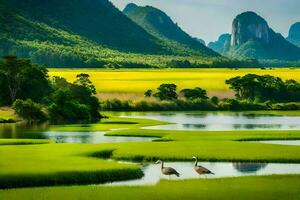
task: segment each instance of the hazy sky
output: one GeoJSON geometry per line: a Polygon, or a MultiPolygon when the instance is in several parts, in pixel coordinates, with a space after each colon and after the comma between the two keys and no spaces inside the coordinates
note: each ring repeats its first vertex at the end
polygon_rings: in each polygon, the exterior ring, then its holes
{"type": "Polygon", "coordinates": [[[192,36],[202,38],[207,42],[216,40],[220,34],[230,32],[232,21],[237,14],[246,11],[254,11],[266,19],[271,27],[277,32],[279,32],[285,36],[287,36],[290,25],[300,20],[300,0],[111,0],[115,5],[121,9],[123,9],[127,3],[133,2],[139,5],[150,5],[159,8],[164,11],[187,32],[192,36]]]}

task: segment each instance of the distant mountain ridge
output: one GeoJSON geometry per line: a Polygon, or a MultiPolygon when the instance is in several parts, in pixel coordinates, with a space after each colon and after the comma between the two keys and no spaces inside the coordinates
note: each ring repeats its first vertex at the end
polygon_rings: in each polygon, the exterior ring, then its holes
{"type": "Polygon", "coordinates": [[[300,60],[300,49],[291,43],[286,40],[282,35],[273,31],[268,25],[267,21],[260,16],[253,12],[246,12],[239,15],[233,20],[232,27],[232,31],[231,35],[224,35],[216,42],[209,44],[209,47],[225,56],[233,58],[244,59],[252,58],[262,60],[273,60],[292,61],[296,61],[300,60]],[[230,43],[227,41],[230,40],[230,43]]]}
{"type": "Polygon", "coordinates": [[[129,64],[137,67],[140,62],[146,63],[145,56],[148,60],[146,65],[150,65],[155,62],[159,65],[158,61],[155,61],[154,56],[166,56],[164,63],[172,59],[168,57],[192,56],[196,56],[200,59],[208,57],[213,57],[218,55],[208,50],[196,51],[166,42],[162,39],[150,34],[140,26],[127,17],[108,0],[49,0],[45,1],[37,0],[0,0],[0,56],[12,54],[22,57],[30,57],[35,63],[42,63],[52,66],[102,66],[107,63],[114,62],[129,64]]]}
{"type": "Polygon", "coordinates": [[[288,41],[297,46],[300,47],[300,22],[296,22],[298,23],[295,23],[290,27],[289,34],[287,38],[288,41]]]}
{"type": "Polygon", "coordinates": [[[209,55],[217,56],[217,54],[209,49],[203,43],[196,39],[192,37],[181,29],[166,13],[161,10],[151,6],[139,6],[135,4],[130,3],[125,7],[123,11],[127,16],[146,30],[146,31],[155,36],[166,40],[170,43],[175,42],[180,45],[184,45],[185,47],[189,48],[205,53],[209,55]]]}
{"type": "Polygon", "coordinates": [[[218,39],[218,40],[214,42],[210,42],[208,45],[208,47],[217,52],[221,54],[222,55],[224,55],[229,51],[231,43],[231,35],[229,34],[222,34],[218,39]]]}

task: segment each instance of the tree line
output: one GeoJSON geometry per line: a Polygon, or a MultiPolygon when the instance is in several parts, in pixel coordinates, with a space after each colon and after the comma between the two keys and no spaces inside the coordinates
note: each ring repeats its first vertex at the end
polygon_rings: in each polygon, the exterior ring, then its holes
{"type": "Polygon", "coordinates": [[[95,97],[96,89],[89,79],[89,75],[85,74],[81,74],[77,75],[76,79],[73,83],[67,82],[63,77],[57,77],[49,78],[47,69],[43,66],[31,64],[30,60],[22,59],[18,59],[13,56],[5,56],[0,62],[0,106],[13,106],[17,114],[21,117],[30,121],[41,121],[49,119],[54,122],[72,122],[84,120],[87,121],[99,120],[101,116],[99,112],[100,108],[99,98],[95,97]]]}
{"type": "Polygon", "coordinates": [[[207,95],[207,91],[198,87],[184,89],[178,92],[176,84],[161,84],[156,91],[148,90],[144,93],[146,99],[137,101],[113,99],[107,100],[102,102],[102,109],[105,110],[149,111],[180,110],[256,110],[300,110],[300,83],[294,80],[289,80],[283,81],[281,78],[268,75],[261,76],[253,74],[248,74],[242,77],[238,76],[225,81],[235,93],[236,98],[231,98],[219,99],[218,97],[214,96],[210,98],[207,95]]]}

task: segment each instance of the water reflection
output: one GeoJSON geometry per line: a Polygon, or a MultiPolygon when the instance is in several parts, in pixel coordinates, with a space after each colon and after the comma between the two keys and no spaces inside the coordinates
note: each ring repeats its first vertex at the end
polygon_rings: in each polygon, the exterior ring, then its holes
{"type": "Polygon", "coordinates": [[[266,141],[256,141],[260,143],[270,144],[285,145],[287,145],[300,146],[300,140],[270,140],[266,141]]]}
{"type": "Polygon", "coordinates": [[[0,138],[8,138],[27,139],[45,139],[40,133],[49,129],[49,124],[34,124],[20,123],[16,123],[14,124],[0,124],[0,138]]]}
{"type": "Polygon", "coordinates": [[[233,167],[238,171],[242,173],[251,173],[256,172],[266,167],[268,165],[265,163],[233,163],[233,167]]]}
{"type": "Polygon", "coordinates": [[[284,116],[264,114],[235,113],[233,112],[200,112],[188,113],[180,112],[176,113],[172,112],[171,113],[161,112],[145,112],[141,113],[122,113],[121,115],[125,117],[138,118],[143,118],[164,121],[174,123],[169,125],[163,125],[152,127],[147,127],[147,129],[177,130],[300,130],[300,116],[284,116]]]}
{"type": "Polygon", "coordinates": [[[107,136],[103,135],[106,133],[102,132],[60,132],[48,131],[50,132],[45,132],[41,133],[42,136],[48,139],[52,139],[58,143],[84,143],[93,144],[108,143],[129,142],[150,142],[158,138],[152,138],[146,137],[148,138],[142,137],[125,137],[111,136],[107,136]]]}
{"type": "MultiPolygon", "coordinates": [[[[0,138],[4,138],[27,139],[50,139],[58,143],[88,143],[92,144],[103,143],[129,142],[150,142],[157,138],[133,137],[115,137],[105,136],[103,132],[75,132],[53,131],[49,131],[49,124],[29,125],[25,123],[18,123],[16,124],[0,124],[0,138]]],[[[88,128],[91,125],[87,124],[82,124],[84,125],[80,125],[88,128]]]]}
{"type": "MultiPolygon", "coordinates": [[[[170,162],[165,164],[165,166],[169,166],[174,168],[180,173],[180,177],[178,178],[174,176],[170,180],[196,179],[201,178],[206,178],[211,179],[218,178],[235,177],[251,175],[260,175],[283,174],[300,174],[300,164],[273,164],[251,163],[234,163],[212,162],[199,162],[199,165],[203,166],[211,170],[215,175],[200,176],[194,171],[193,167],[193,163],[179,162],[170,162]]],[[[107,184],[106,185],[114,186],[119,185],[126,185],[130,186],[135,185],[154,185],[158,183],[162,179],[169,179],[169,177],[163,176],[160,171],[160,165],[151,164],[144,166],[143,165],[142,169],[145,175],[143,178],[136,180],[116,182],[107,184]]]]}
{"type": "Polygon", "coordinates": [[[199,129],[205,129],[206,127],[206,125],[204,124],[183,124],[183,128],[184,127],[188,129],[194,129],[192,128],[199,129]]]}
{"type": "Polygon", "coordinates": [[[233,124],[234,129],[238,130],[242,130],[246,129],[247,130],[264,129],[274,130],[277,129],[281,129],[282,125],[280,124],[233,124]]]}

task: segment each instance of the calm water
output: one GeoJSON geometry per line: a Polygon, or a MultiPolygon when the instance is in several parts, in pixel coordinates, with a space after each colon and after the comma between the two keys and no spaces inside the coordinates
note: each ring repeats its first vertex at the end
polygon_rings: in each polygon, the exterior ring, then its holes
{"type": "Polygon", "coordinates": [[[54,132],[50,131],[52,132],[45,132],[40,134],[46,138],[51,139],[57,142],[58,143],[88,143],[92,144],[107,143],[129,142],[150,142],[154,139],[157,139],[155,138],[135,137],[125,137],[109,136],[105,136],[103,132],[54,132]]]}
{"type": "MultiPolygon", "coordinates": [[[[284,174],[300,174],[300,164],[277,164],[255,163],[234,163],[212,162],[214,163],[206,162],[199,162],[198,164],[211,170],[215,175],[200,176],[194,171],[193,167],[193,163],[181,162],[172,162],[168,163],[164,163],[166,167],[172,167],[176,169],[180,173],[180,177],[172,176],[170,180],[194,179],[201,178],[219,178],[234,177],[254,175],[261,175],[284,174]]],[[[143,166],[142,169],[144,172],[145,176],[138,180],[125,181],[110,183],[105,185],[117,186],[115,185],[154,185],[158,183],[162,179],[169,179],[169,177],[162,175],[160,169],[160,165],[152,164],[148,164],[150,165],[143,166]]]]}
{"type": "Polygon", "coordinates": [[[50,139],[58,143],[88,143],[92,144],[103,143],[131,142],[151,142],[152,140],[157,138],[133,137],[125,137],[105,136],[103,132],[71,132],[53,131],[49,131],[49,125],[32,126],[28,126],[24,124],[0,124],[0,138],[7,138],[30,139],[50,139]]]}
{"type": "MultiPolygon", "coordinates": [[[[125,113],[114,113],[114,115],[135,118],[142,118],[158,120],[170,122],[175,124],[164,125],[151,127],[145,127],[145,129],[179,130],[300,130],[300,116],[286,116],[238,113],[228,112],[178,112],[179,113],[173,112],[168,113],[166,112],[157,112],[153,113],[149,112],[133,113],[127,112],[125,113]]],[[[150,142],[155,138],[125,137],[105,137],[103,132],[67,132],[49,131],[49,125],[46,124],[37,126],[29,126],[25,124],[0,124],[0,138],[47,139],[52,139],[59,143],[98,143],[121,142],[150,142]]],[[[264,143],[287,145],[300,145],[300,141],[261,141],[264,143]]]]}
{"type": "Polygon", "coordinates": [[[268,141],[259,141],[259,143],[270,144],[285,145],[300,146],[300,140],[270,140],[268,141]]]}
{"type": "MultiPolygon", "coordinates": [[[[283,116],[261,115],[252,115],[240,113],[201,112],[193,113],[118,113],[117,115],[125,117],[142,118],[167,121],[175,124],[151,127],[144,127],[150,129],[185,130],[300,130],[300,116],[283,116]]],[[[114,137],[104,136],[104,132],[71,132],[49,131],[49,125],[29,126],[22,124],[0,124],[0,138],[51,139],[59,143],[101,143],[124,142],[151,142],[154,138],[132,137],[114,137]]],[[[233,177],[251,175],[289,174],[300,174],[300,164],[276,164],[254,163],[245,163],[201,162],[199,164],[213,171],[216,175],[200,176],[193,170],[193,163],[179,162],[173,162],[171,163],[166,163],[165,166],[175,167],[181,175],[180,178],[174,177],[171,180],[201,178],[214,178],[233,177]]],[[[130,181],[116,182],[107,185],[153,185],[165,178],[168,179],[168,177],[163,176],[160,171],[160,165],[150,164],[141,167],[145,175],[142,179],[130,181]]],[[[300,141],[260,141],[264,143],[283,145],[300,145],[300,141]]]]}
{"type": "Polygon", "coordinates": [[[145,127],[148,129],[175,130],[239,130],[300,130],[300,116],[285,116],[254,114],[250,114],[222,112],[205,112],[185,113],[181,112],[175,113],[168,113],[164,112],[160,113],[122,113],[121,116],[125,117],[142,118],[151,119],[170,122],[175,124],[157,126],[151,127],[145,127]]]}

